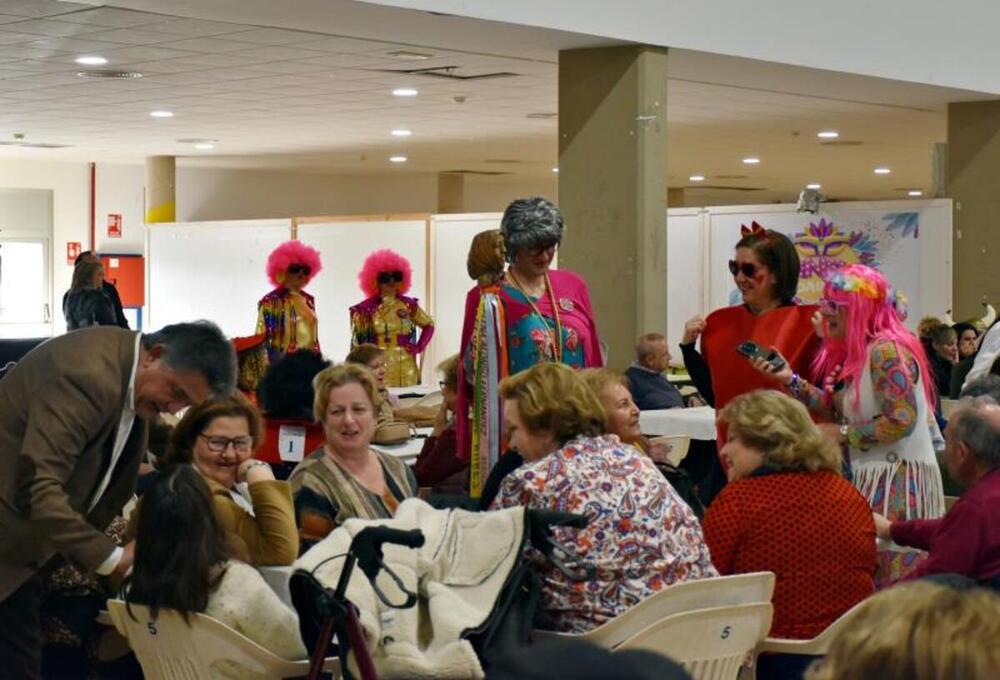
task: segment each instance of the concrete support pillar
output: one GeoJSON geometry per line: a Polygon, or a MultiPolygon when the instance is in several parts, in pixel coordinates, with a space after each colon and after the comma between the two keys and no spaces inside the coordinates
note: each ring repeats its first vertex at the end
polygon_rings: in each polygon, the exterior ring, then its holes
{"type": "Polygon", "coordinates": [[[145,220],[146,224],[176,221],[175,156],[151,156],[146,158],[145,167],[145,220]]]}
{"type": "Polygon", "coordinates": [[[561,51],[559,58],[559,203],[568,226],[559,257],[559,266],[580,273],[589,284],[601,338],[609,347],[609,366],[622,369],[631,361],[636,338],[645,332],[666,332],[667,291],[666,260],[666,175],[667,141],[666,116],[667,50],[643,45],[561,51]]]}
{"type": "Polygon", "coordinates": [[[438,173],[438,213],[460,213],[465,212],[464,205],[464,192],[465,174],[447,173],[438,173]]]}
{"type": "Polygon", "coordinates": [[[954,200],[953,227],[953,316],[956,320],[982,316],[981,302],[985,300],[997,304],[1000,300],[1000,280],[997,263],[1000,252],[1000,234],[997,230],[997,217],[1000,213],[1000,195],[997,191],[997,179],[1000,175],[1000,100],[948,104],[947,194],[954,200]]]}

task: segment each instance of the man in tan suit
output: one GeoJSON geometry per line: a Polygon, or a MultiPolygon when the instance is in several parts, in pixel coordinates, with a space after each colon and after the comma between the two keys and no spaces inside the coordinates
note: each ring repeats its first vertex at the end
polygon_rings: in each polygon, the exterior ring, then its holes
{"type": "Polygon", "coordinates": [[[40,678],[41,634],[39,616],[40,594],[35,573],[58,552],[101,575],[125,575],[132,563],[131,549],[118,547],[102,532],[131,496],[146,445],[147,420],[234,390],[237,363],[232,347],[214,323],[198,322],[168,326],[147,336],[115,327],[86,328],[49,340],[30,352],[0,382],[0,676],[23,678],[40,678]]]}

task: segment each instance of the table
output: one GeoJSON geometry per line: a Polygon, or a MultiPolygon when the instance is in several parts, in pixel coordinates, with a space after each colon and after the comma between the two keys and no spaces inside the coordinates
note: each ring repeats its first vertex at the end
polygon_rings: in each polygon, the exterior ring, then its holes
{"type": "Polygon", "coordinates": [[[429,427],[416,428],[417,436],[399,444],[390,445],[380,444],[372,444],[371,448],[386,454],[394,456],[401,459],[408,464],[412,464],[417,458],[423,447],[425,439],[429,436],[433,428],[429,427]]]}
{"type": "Polygon", "coordinates": [[[640,411],[640,426],[643,433],[649,435],[689,436],[693,439],[716,441],[715,410],[707,405],[700,407],[640,411]]]}

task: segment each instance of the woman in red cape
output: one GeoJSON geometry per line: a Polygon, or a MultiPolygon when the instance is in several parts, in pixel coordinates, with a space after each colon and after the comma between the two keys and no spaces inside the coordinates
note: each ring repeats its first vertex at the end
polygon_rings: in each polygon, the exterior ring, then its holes
{"type": "MultiPolygon", "coordinates": [[[[796,305],[795,300],[801,264],[794,244],[784,235],[754,223],[751,228],[744,227],[729,267],[742,298],[741,304],[715,310],[707,318],[695,317],[686,323],[681,345],[685,365],[701,395],[718,411],[736,396],[757,389],[773,388],[773,384],[752,367],[749,361],[735,349],[745,341],[752,341],[764,349],[776,348],[788,361],[794,371],[808,375],[820,344],[813,325],[813,316],[819,311],[815,305],[796,305]],[[701,336],[701,352],[695,348],[695,341],[701,336]]],[[[717,437],[719,450],[725,442],[725,433],[721,426],[717,437]]]]}

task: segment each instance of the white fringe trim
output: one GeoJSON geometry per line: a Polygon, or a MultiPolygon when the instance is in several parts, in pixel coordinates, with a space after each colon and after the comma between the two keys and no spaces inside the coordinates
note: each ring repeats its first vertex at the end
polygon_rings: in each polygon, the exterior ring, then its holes
{"type": "Polygon", "coordinates": [[[936,462],[920,462],[898,461],[892,463],[888,462],[870,462],[853,464],[854,484],[866,499],[874,511],[888,516],[889,500],[889,487],[901,467],[905,468],[905,488],[908,494],[911,483],[916,489],[916,507],[911,517],[910,503],[906,504],[906,519],[931,519],[943,516],[945,512],[943,485],[940,470],[936,462]],[[875,506],[874,500],[880,488],[883,492],[883,498],[879,508],[875,506]]]}

